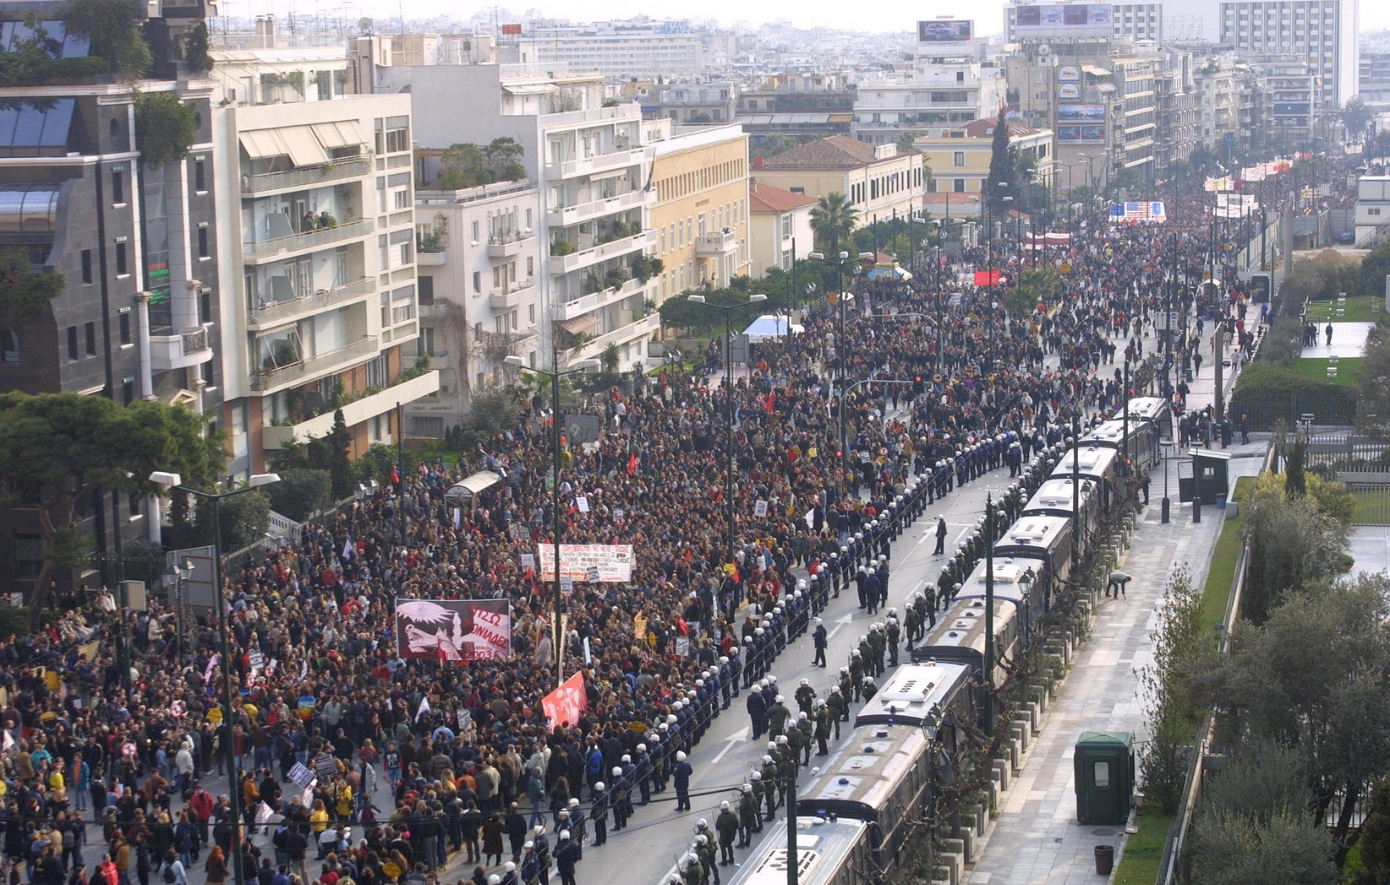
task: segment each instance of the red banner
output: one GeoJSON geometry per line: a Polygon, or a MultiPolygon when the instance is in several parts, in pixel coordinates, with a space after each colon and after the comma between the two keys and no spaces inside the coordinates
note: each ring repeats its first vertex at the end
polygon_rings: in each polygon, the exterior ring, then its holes
{"type": "Polygon", "coordinates": [[[974,284],[977,286],[986,286],[999,285],[1001,282],[1001,271],[997,270],[977,270],[975,273],[974,284]]]}
{"type": "Polygon", "coordinates": [[[580,715],[587,710],[587,696],[582,672],[577,672],[553,691],[542,698],[542,708],[552,728],[556,725],[571,726],[578,724],[580,715]]]}

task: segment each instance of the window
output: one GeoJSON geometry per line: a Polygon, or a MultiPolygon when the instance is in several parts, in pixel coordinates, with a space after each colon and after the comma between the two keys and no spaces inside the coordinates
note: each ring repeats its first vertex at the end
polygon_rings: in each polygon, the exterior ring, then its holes
{"type": "Polygon", "coordinates": [[[10,329],[0,329],[0,364],[17,364],[21,362],[21,355],[20,336],[18,330],[10,329]]]}
{"type": "Polygon", "coordinates": [[[201,159],[196,159],[194,163],[194,183],[195,191],[199,193],[206,193],[205,162],[201,159]]]}
{"type": "Polygon", "coordinates": [[[434,282],[433,277],[425,277],[423,276],[417,279],[418,291],[418,299],[420,304],[432,304],[434,301],[434,282]]]}
{"type": "Polygon", "coordinates": [[[93,276],[92,253],[90,249],[85,249],[81,251],[81,276],[83,284],[91,284],[93,281],[93,276]]]}
{"type": "Polygon", "coordinates": [[[442,437],[444,433],[444,418],[440,416],[411,416],[411,434],[415,436],[428,437],[442,437]]]}
{"type": "Polygon", "coordinates": [[[953,190],[957,193],[964,193],[966,190],[966,184],[965,179],[958,178],[953,180],[953,190]]]}
{"type": "Polygon", "coordinates": [[[119,315],[119,327],[120,345],[127,346],[132,343],[131,336],[131,315],[128,309],[124,309],[119,315]]]}
{"type": "Polygon", "coordinates": [[[481,292],[481,272],[475,270],[472,275],[472,282],[473,290],[476,294],[481,292]]]}
{"type": "Polygon", "coordinates": [[[435,329],[431,327],[427,327],[419,329],[418,351],[432,357],[438,356],[435,347],[435,329]]]}
{"type": "Polygon", "coordinates": [[[786,213],[781,216],[781,235],[782,239],[790,239],[793,234],[793,217],[791,213],[786,213]]]}
{"type": "Polygon", "coordinates": [[[126,244],[122,242],[115,243],[115,250],[116,272],[118,277],[123,276],[127,276],[129,272],[127,260],[126,244]]]}
{"type": "Polygon", "coordinates": [[[387,358],[384,354],[366,363],[368,387],[384,387],[389,383],[387,358]]]}
{"type": "Polygon", "coordinates": [[[122,401],[123,405],[130,405],[134,398],[134,377],[128,377],[123,380],[122,385],[122,401]]]}
{"type": "Polygon", "coordinates": [[[965,152],[961,151],[957,151],[953,153],[953,165],[956,167],[962,167],[966,165],[965,156],[965,152]]]}
{"type": "Polygon", "coordinates": [[[96,326],[95,322],[89,322],[85,324],[84,332],[86,351],[87,356],[95,356],[97,353],[97,345],[96,326]]]}
{"type": "Polygon", "coordinates": [[[1094,783],[1096,787],[1103,788],[1108,788],[1110,785],[1110,780],[1109,763],[1104,761],[1098,761],[1094,763],[1094,783]]]}
{"type": "Polygon", "coordinates": [[[42,540],[40,535],[14,533],[13,538],[14,562],[14,573],[16,578],[23,579],[35,579],[39,576],[44,560],[42,540]]]}
{"type": "Polygon", "coordinates": [[[797,194],[804,195],[805,191],[804,187],[791,187],[790,190],[792,193],[797,194]]]}
{"type": "Polygon", "coordinates": [[[385,150],[389,153],[408,151],[410,147],[407,116],[395,116],[386,118],[385,123],[385,150]]]}
{"type": "Polygon", "coordinates": [[[69,326],[67,329],[67,346],[68,360],[75,361],[79,358],[78,335],[78,331],[76,326],[69,326]]]}
{"type": "Polygon", "coordinates": [[[124,171],[123,167],[115,167],[111,173],[112,203],[117,206],[125,204],[124,177],[124,171]]]}
{"type": "Polygon", "coordinates": [[[197,231],[198,255],[200,259],[207,259],[209,255],[208,228],[204,227],[199,227],[197,231]]]}

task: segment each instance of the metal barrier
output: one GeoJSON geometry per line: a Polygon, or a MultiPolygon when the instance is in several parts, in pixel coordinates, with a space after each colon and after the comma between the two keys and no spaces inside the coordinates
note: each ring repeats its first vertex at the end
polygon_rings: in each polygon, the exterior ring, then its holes
{"type": "MultiPolygon", "coordinates": [[[[1211,708],[1203,715],[1194,744],[1183,794],[1183,799],[1165,845],[1157,881],[1158,885],[1174,885],[1201,795],[1206,775],[1204,760],[1209,746],[1216,709],[1211,708]]],[[[1231,633],[1238,615],[1249,562],[1249,545],[1246,541],[1241,547],[1231,591],[1224,617],[1219,649],[1222,654],[1229,653],[1231,633]]],[[[1276,451],[1271,440],[1262,465],[1262,471],[1272,470],[1276,451]]]]}
{"type": "Polygon", "coordinates": [[[1357,400],[1355,396],[1349,395],[1309,398],[1293,395],[1282,401],[1270,401],[1252,402],[1236,399],[1231,401],[1228,411],[1232,416],[1247,416],[1250,430],[1271,431],[1280,420],[1290,428],[1296,427],[1304,414],[1314,414],[1314,424],[1339,425],[1355,424],[1357,400]]]}

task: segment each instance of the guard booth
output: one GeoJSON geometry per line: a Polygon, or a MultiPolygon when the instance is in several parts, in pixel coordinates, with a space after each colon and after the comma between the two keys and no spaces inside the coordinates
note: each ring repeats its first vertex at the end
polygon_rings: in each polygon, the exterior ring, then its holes
{"type": "Polygon", "coordinates": [[[1135,759],[1132,734],[1115,732],[1083,732],[1074,748],[1075,789],[1077,798],[1077,820],[1083,824],[1123,825],[1128,819],[1135,779],[1135,759]]]}
{"type": "Polygon", "coordinates": [[[1219,506],[1228,494],[1228,463],[1231,457],[1229,453],[1193,448],[1189,464],[1179,464],[1179,501],[1188,504],[1197,496],[1206,504],[1219,506]]]}

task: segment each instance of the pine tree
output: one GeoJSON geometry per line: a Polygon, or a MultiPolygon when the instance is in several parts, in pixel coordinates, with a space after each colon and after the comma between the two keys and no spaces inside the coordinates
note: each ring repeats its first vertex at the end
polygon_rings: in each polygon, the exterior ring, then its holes
{"type": "Polygon", "coordinates": [[[338,409],[334,414],[334,424],[329,436],[330,450],[330,461],[329,465],[332,494],[335,501],[342,500],[352,494],[350,470],[350,451],[351,437],[342,410],[338,409]]]}
{"type": "Polygon", "coordinates": [[[984,200],[988,203],[991,212],[998,215],[1004,206],[1003,199],[1014,185],[1015,171],[1015,161],[1011,153],[1006,109],[1001,108],[994,126],[990,167],[985,186],[984,200]]]}

